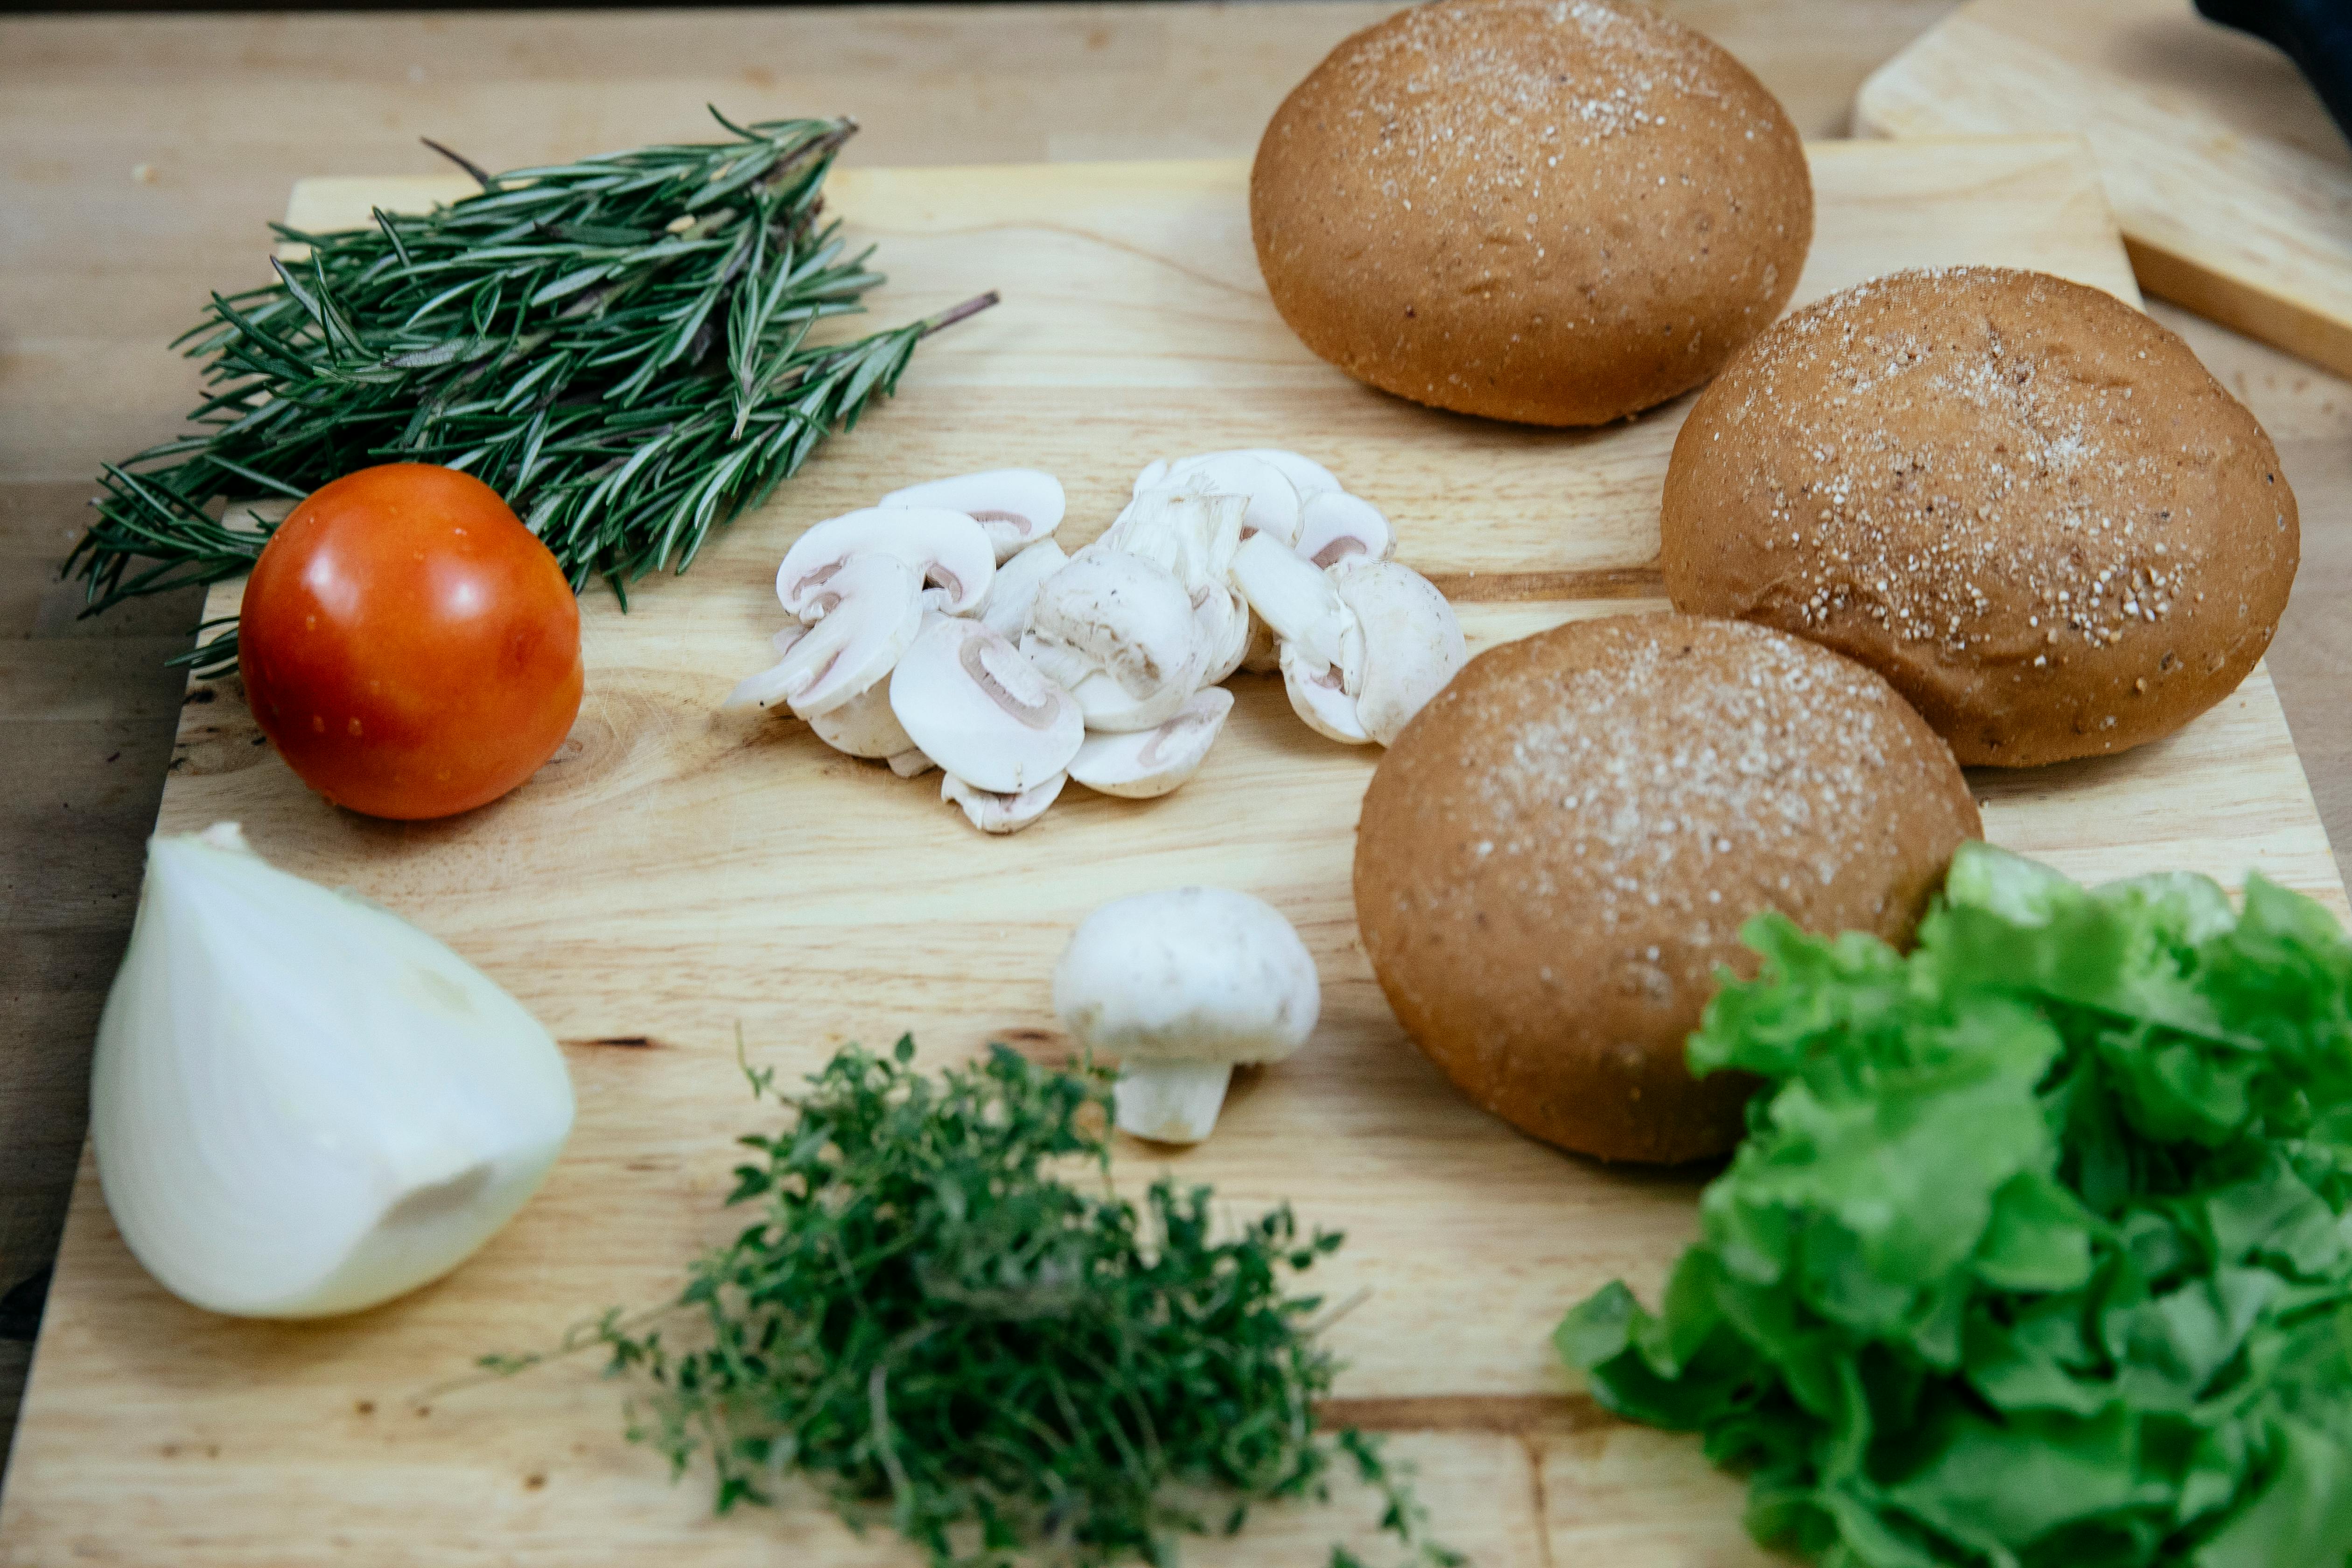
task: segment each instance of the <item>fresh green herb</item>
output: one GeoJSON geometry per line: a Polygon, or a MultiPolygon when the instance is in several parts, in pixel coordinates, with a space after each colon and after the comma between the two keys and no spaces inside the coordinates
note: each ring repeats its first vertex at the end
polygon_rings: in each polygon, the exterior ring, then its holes
{"type": "MultiPolygon", "coordinates": [[[[631,1436],[666,1452],[677,1473],[706,1456],[717,1469],[717,1509],[772,1500],[787,1475],[814,1481],[853,1525],[885,1519],[941,1568],[999,1568],[1033,1553],[1076,1564],[1173,1563],[1178,1535],[1238,1531],[1254,1502],[1322,1496],[1339,1457],[1383,1499],[1384,1524],[1422,1568],[1462,1562],[1431,1541],[1407,1480],[1362,1434],[1318,1435],[1313,1405],[1330,1389],[1338,1365],[1314,1334],[1317,1298],[1285,1295],[1286,1281],[1340,1246],[1337,1234],[1300,1235],[1286,1205],[1234,1227],[1215,1221],[1209,1189],[1153,1184],[1140,1212],[1108,1190],[1108,1078],[1041,1069],[1004,1047],[933,1081],[909,1069],[911,1040],[887,1058],[847,1047],[794,1097],[776,1092],[771,1070],[751,1074],[755,1093],[776,1095],[794,1114],[779,1133],[741,1139],[760,1158],[739,1168],[731,1203],[760,1205],[760,1215],[732,1243],[698,1262],[676,1307],[698,1321],[684,1337],[612,1312],[569,1342],[608,1348],[613,1370],[646,1379],[655,1390],[632,1408],[631,1436]],[[1105,1178],[1090,1192],[1055,1174],[1076,1164],[1105,1178]]],[[[511,1373],[539,1358],[491,1358],[483,1365],[511,1373]]]]}
{"type": "Polygon", "coordinates": [[[2352,950],[2334,919],[2310,900],[2252,878],[2242,915],[2203,878],[2147,878],[2087,891],[2030,861],[1970,846],[1908,958],[1862,934],[1815,940],[1776,916],[1752,921],[1745,935],[1767,961],[1759,981],[1725,985],[1688,1047],[1694,1070],[1741,1068],[1767,1080],[1749,1110],[1749,1139],[1702,1201],[1701,1240],[1679,1260],[1656,1316],[1612,1284],[1570,1313],[1557,1341],[1608,1406],[1638,1421],[1703,1432],[1710,1458],[1751,1467],[1750,1531],[1842,1568],[2122,1568],[2160,1563],[2208,1568],[2343,1567],[2352,1547],[2352,950]]]}
{"type": "MultiPolygon", "coordinates": [[[[883,280],[820,219],[822,183],[852,122],[798,119],[739,127],[713,112],[733,141],[667,146],[491,175],[457,155],[483,190],[423,216],[376,212],[374,227],[320,235],[273,225],[280,239],[310,247],[272,286],[214,299],[205,321],[180,340],[189,356],[206,360],[206,395],[189,417],[199,429],[104,469],[97,520],[68,559],[94,614],[131,597],[230,578],[249,569],[272,525],[229,519],[230,502],[299,498],[342,473],[388,459],[431,462],[472,472],[499,492],[551,549],[577,592],[600,577],[617,592],[657,567],[688,568],[713,526],[764,501],[834,429],[850,427],[874,398],[892,394],[919,340],[995,302],[991,293],[930,318],[844,343],[811,343],[816,321],[859,310],[862,293],[883,280]]],[[[233,628],[191,656],[205,670],[235,660],[233,628]]]]}

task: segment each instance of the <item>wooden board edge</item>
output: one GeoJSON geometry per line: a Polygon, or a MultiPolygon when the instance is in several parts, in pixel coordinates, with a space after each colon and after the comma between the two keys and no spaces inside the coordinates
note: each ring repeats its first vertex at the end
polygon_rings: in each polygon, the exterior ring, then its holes
{"type": "MultiPolygon", "coordinates": [[[[2352,325],[2330,316],[2314,303],[2225,270],[2217,261],[2140,231],[2129,208],[2115,202],[2111,190],[2107,200],[2134,272],[2142,290],[2333,373],[2352,376],[2352,325]]],[[[1921,61],[1948,47],[1951,28],[1970,25],[1966,6],[1937,24],[1867,77],[1857,90],[1851,116],[1855,139],[1906,142],[1948,142],[1962,140],[1939,127],[1923,128],[1904,110],[1897,85],[1921,61]]],[[[2031,139],[2063,140],[2077,144],[2095,170],[2098,167],[2095,149],[2087,136],[2047,133],[2031,139]]],[[[2072,72],[2075,68],[2052,56],[2053,71],[2072,72]]]]}
{"type": "Polygon", "coordinates": [[[2126,230],[2123,239],[2135,273],[2147,292],[2327,371],[2352,378],[2352,324],[2337,321],[2306,304],[2242,278],[2228,276],[2200,260],[2126,230]]]}

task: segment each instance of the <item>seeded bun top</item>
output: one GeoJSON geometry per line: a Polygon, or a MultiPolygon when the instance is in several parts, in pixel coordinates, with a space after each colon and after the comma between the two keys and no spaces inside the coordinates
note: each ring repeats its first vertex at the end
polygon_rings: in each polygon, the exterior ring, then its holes
{"type": "Polygon", "coordinates": [[[1601,424],[1658,404],[1704,381],[1779,314],[1795,287],[1811,239],[1812,192],[1800,139],[1781,106],[1741,65],[1703,36],[1627,0],[1435,0],[1348,38],[1284,101],[1263,137],[1253,173],[1250,213],[1260,264],[1276,308],[1310,349],[1355,376],[1399,395],[1454,411],[1554,426],[1601,424]]]}
{"type": "Polygon", "coordinates": [[[1980,267],[1902,273],[1857,286],[1796,312],[1759,340],[1701,395],[1677,438],[1664,493],[1662,566],[1677,608],[1771,624],[1838,649],[1882,672],[1948,740],[1962,763],[2029,765],[2122,750],[2168,734],[2232,691],[2263,653],[2287,599],[2300,552],[2297,507],[2265,432],[2170,331],[2104,292],[2042,274],[1980,267]]]}
{"type": "Polygon", "coordinates": [[[1752,974],[1756,962],[1736,935],[1749,915],[1776,909],[1815,932],[1858,930],[1905,942],[1959,842],[1981,833],[1978,812],[1948,749],[1879,677],[1786,633],[1739,623],[1653,614],[1573,623],[1481,654],[1414,719],[1385,755],[1367,793],[1359,833],[1354,888],[1360,932],[1384,992],[1408,1034],[1466,1095],[1537,1137],[1602,1158],[1672,1163],[1727,1151],[1738,1139],[1748,1083],[1730,1074],[1693,1081],[1683,1058],[1722,963],[1752,974]]]}

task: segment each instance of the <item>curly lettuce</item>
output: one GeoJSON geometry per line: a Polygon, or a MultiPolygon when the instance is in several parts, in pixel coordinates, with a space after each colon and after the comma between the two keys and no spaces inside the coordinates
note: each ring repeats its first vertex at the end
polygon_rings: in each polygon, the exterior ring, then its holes
{"type": "Polygon", "coordinates": [[[1969,844],[1907,955],[1861,933],[1817,939],[1776,914],[1756,918],[1742,936],[1766,961],[1755,982],[1727,982],[1687,1046],[1694,1072],[1742,1069],[1766,1080],[1748,1110],[1748,1139],[1701,1202],[1701,1239],[1678,1260],[1655,1313],[1614,1282],[1570,1312],[1555,1341],[1605,1406],[1634,1421],[1701,1433],[1710,1459],[1750,1472],[1747,1525],[1759,1541],[1839,1568],[2296,1568],[2352,1563],[2352,945],[2327,910],[2255,876],[2240,912],[2210,879],[2174,874],[2084,889],[2031,860],[1969,844]]]}

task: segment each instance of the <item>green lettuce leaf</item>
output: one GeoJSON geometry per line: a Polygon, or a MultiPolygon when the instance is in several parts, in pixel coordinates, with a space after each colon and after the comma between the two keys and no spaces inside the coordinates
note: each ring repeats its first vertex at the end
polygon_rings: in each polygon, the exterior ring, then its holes
{"type": "Polygon", "coordinates": [[[2086,889],[2031,860],[1973,844],[1963,847],[1907,955],[1863,934],[1814,938],[1776,914],[1751,920],[1742,935],[1765,961],[1755,981],[1725,980],[1687,1049],[1693,1071],[1741,1070],[1764,1080],[1748,1112],[1748,1137],[1700,1204],[1700,1238],[1679,1261],[1656,1313],[1613,1283],[1568,1314],[1555,1342],[1604,1405],[1631,1419],[1701,1434],[1709,1458],[1749,1470],[1748,1529],[1760,1541],[1839,1568],[2352,1568],[2352,944],[2326,909],[2255,876],[2240,911],[2210,879],[2174,873],[2086,889]]]}

